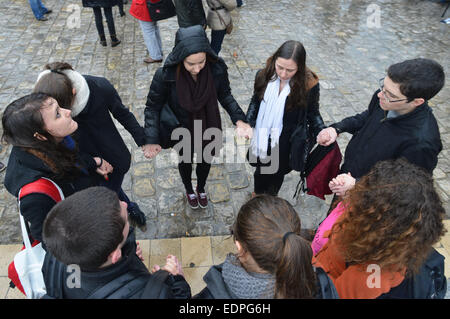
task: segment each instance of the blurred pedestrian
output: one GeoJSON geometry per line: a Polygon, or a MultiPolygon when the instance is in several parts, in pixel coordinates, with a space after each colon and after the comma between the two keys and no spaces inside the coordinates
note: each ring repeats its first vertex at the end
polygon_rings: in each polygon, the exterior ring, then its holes
{"type": "Polygon", "coordinates": [[[117,39],[115,26],[112,11],[112,7],[116,5],[118,0],[82,0],[83,7],[90,7],[93,9],[97,31],[100,38],[100,42],[102,46],[107,46],[107,42],[103,25],[103,19],[101,10],[102,8],[106,18],[108,30],[109,30],[111,41],[111,46],[114,47],[120,44],[122,42],[117,39]]]}
{"type": "Polygon", "coordinates": [[[44,5],[41,0],[29,0],[29,3],[34,15],[38,21],[46,21],[49,19],[44,15],[52,13],[52,10],[47,9],[44,5]]]}
{"type": "Polygon", "coordinates": [[[208,26],[211,28],[211,46],[214,51],[219,54],[225,36],[227,31],[227,27],[232,24],[232,20],[230,12],[236,8],[236,0],[205,0],[208,6],[207,21],[208,26]]]}
{"type": "Polygon", "coordinates": [[[178,23],[180,28],[184,28],[195,25],[200,25],[206,29],[206,18],[202,2],[202,0],[173,0],[176,10],[178,23]]]}

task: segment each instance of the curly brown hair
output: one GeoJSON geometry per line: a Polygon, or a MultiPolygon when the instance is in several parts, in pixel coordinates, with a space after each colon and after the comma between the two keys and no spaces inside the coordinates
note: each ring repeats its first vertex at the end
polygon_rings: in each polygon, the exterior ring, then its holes
{"type": "Polygon", "coordinates": [[[443,222],[445,211],[441,200],[434,187],[432,176],[423,169],[403,159],[378,162],[366,176],[362,177],[344,199],[345,212],[332,228],[332,235],[341,249],[346,262],[354,265],[377,264],[382,268],[394,271],[406,270],[408,275],[416,274],[431,251],[432,247],[446,232],[443,222]]]}

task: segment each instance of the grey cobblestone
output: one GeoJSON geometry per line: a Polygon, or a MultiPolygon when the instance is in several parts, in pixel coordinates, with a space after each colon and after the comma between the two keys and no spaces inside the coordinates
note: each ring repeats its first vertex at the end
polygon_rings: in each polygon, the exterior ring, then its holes
{"type": "MultiPolygon", "coordinates": [[[[280,44],[289,39],[301,40],[307,51],[307,65],[320,76],[321,94],[321,113],[327,125],[349,115],[365,110],[381,78],[390,64],[413,57],[428,57],[439,61],[449,74],[449,26],[439,22],[444,6],[434,1],[376,1],[324,0],[312,1],[290,0],[277,1],[265,0],[247,0],[245,7],[233,11],[234,29],[231,35],[226,35],[220,55],[225,59],[234,96],[245,112],[252,94],[255,74],[280,44]],[[377,5],[380,10],[380,28],[368,28],[368,5],[377,5]]],[[[122,42],[117,48],[103,47],[99,44],[92,11],[82,7],[80,28],[69,28],[67,22],[73,12],[68,8],[69,4],[82,5],[80,1],[46,0],[46,5],[54,10],[47,22],[36,22],[26,0],[0,1],[0,113],[13,100],[30,92],[38,74],[46,63],[61,60],[71,63],[74,68],[82,73],[106,77],[111,81],[139,121],[143,123],[146,97],[154,73],[159,65],[145,65],[141,60],[147,55],[138,21],[128,14],[122,18],[114,8],[117,33],[122,42]]],[[[253,168],[242,160],[234,163],[215,161],[207,183],[210,203],[206,210],[193,210],[187,206],[181,180],[177,174],[177,156],[167,149],[152,160],[146,159],[129,134],[118,124],[120,131],[131,151],[133,164],[124,181],[123,187],[133,200],[137,201],[148,217],[147,230],[137,230],[138,239],[146,239],[227,234],[241,205],[250,198],[253,187],[253,168]]],[[[449,80],[446,86],[430,103],[439,123],[444,147],[434,174],[437,188],[450,217],[450,152],[450,113],[448,102],[450,98],[449,80]]],[[[292,196],[299,178],[297,173],[291,173],[287,177],[279,194],[294,204],[302,220],[303,227],[312,228],[320,222],[329,206],[329,198],[325,201],[306,195],[294,200],[292,196]]],[[[0,244],[18,243],[21,239],[15,199],[0,184],[0,244]]],[[[176,18],[159,22],[165,57],[171,51],[177,26],[176,18]]],[[[345,134],[338,139],[343,152],[351,135],[345,134]]],[[[10,149],[4,146],[0,153],[0,159],[6,164],[10,149]]],[[[222,110],[223,128],[232,127],[229,117],[222,110]]]]}

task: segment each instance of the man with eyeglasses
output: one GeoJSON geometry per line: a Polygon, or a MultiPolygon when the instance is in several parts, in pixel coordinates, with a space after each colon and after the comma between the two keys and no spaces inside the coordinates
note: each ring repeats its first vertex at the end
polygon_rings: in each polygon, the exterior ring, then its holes
{"type": "Polygon", "coordinates": [[[431,173],[437,165],[438,155],[442,148],[439,130],[436,120],[427,102],[441,90],[445,81],[445,75],[442,66],[434,60],[419,58],[391,65],[388,69],[386,77],[380,80],[380,89],[375,92],[367,110],[361,113],[346,118],[322,130],[317,137],[317,143],[326,146],[334,142],[340,133],[347,132],[353,135],[345,151],[344,162],[341,168],[341,173],[329,183],[330,188],[336,195],[341,196],[349,189],[353,187],[357,179],[366,174],[375,163],[379,161],[404,157],[409,161],[425,169],[431,173]]]}

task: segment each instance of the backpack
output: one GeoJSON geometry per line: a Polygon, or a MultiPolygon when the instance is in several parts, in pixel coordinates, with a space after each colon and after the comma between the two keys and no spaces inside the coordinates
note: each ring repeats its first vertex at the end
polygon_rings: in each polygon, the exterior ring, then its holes
{"type": "Polygon", "coordinates": [[[378,299],[444,299],[447,289],[447,280],[444,274],[444,261],[445,257],[438,252],[433,247],[431,252],[419,270],[419,273],[410,277],[406,277],[400,285],[393,288],[388,292],[378,297],[378,299]]]}
{"type": "Polygon", "coordinates": [[[318,290],[317,299],[339,299],[339,297],[336,289],[332,281],[327,274],[322,268],[318,267],[314,267],[314,270],[316,274],[317,278],[318,290]]]}
{"type": "MultiPolygon", "coordinates": [[[[8,271],[8,276],[11,281],[9,287],[16,287],[25,295],[29,298],[40,298],[45,292],[45,287],[42,274],[41,269],[45,254],[45,250],[42,248],[42,244],[38,241],[31,238],[28,233],[27,224],[21,215],[20,216],[24,244],[20,252],[15,256],[14,260],[9,264],[8,271]]],[[[18,195],[19,208],[20,210],[20,200],[27,195],[35,193],[45,194],[55,201],[56,203],[64,199],[63,193],[57,184],[49,179],[41,178],[25,185],[21,188],[18,195]]]]}

